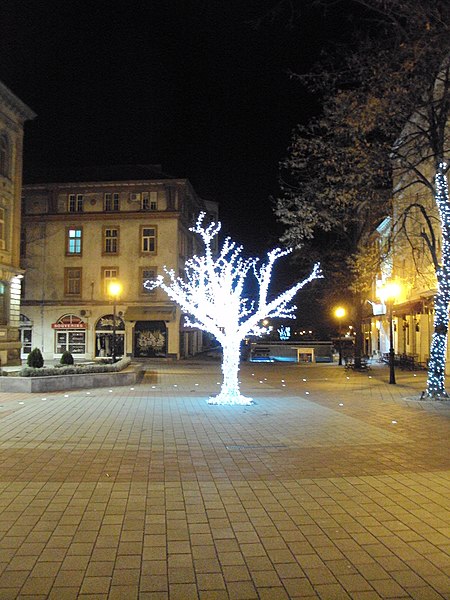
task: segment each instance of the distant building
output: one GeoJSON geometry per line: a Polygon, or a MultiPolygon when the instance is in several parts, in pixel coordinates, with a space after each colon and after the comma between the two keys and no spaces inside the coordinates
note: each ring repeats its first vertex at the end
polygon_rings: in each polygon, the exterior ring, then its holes
{"type": "Polygon", "coordinates": [[[21,255],[25,274],[21,321],[22,358],[34,347],[40,348],[45,359],[58,359],[66,349],[79,359],[91,359],[111,356],[114,335],[113,316],[116,309],[115,332],[116,356],[177,358],[197,354],[203,347],[202,331],[184,328],[179,308],[169,300],[162,290],[148,290],[143,284],[162,273],[164,266],[182,275],[185,260],[200,250],[200,240],[189,230],[202,210],[217,220],[218,204],[200,199],[187,179],[178,179],[165,174],[158,165],[124,166],[78,170],[30,179],[24,186],[21,255]],[[114,304],[108,291],[111,281],[119,281],[123,290],[114,304]]]}
{"type": "Polygon", "coordinates": [[[0,81],[0,361],[0,365],[9,365],[20,364],[20,344],[18,331],[20,310],[20,293],[22,273],[20,266],[20,233],[21,211],[22,163],[23,130],[25,121],[35,118],[35,114],[4,85],[0,81]]]}

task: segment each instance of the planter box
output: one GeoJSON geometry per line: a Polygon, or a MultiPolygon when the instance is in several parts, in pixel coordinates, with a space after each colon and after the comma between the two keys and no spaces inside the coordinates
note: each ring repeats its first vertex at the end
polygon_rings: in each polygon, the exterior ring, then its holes
{"type": "Polygon", "coordinates": [[[119,372],[75,374],[45,376],[43,377],[0,377],[0,392],[34,392],[38,393],[67,390],[89,388],[108,387],[132,385],[136,384],[142,377],[142,369],[138,367],[132,367],[119,372]]]}

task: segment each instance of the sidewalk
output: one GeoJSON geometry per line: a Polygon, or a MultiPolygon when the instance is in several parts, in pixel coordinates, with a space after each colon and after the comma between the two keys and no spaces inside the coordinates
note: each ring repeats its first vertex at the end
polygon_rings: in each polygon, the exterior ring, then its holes
{"type": "Polygon", "coordinates": [[[427,600],[450,598],[449,515],[450,482],[449,461],[450,403],[416,400],[425,386],[425,373],[396,372],[398,385],[388,385],[388,367],[377,365],[367,374],[348,372],[336,365],[242,364],[242,391],[256,401],[251,407],[209,406],[206,399],[219,390],[220,363],[199,361],[148,364],[143,382],[136,386],[38,394],[0,394],[0,599],[190,600],[315,598],[369,600],[382,598],[427,600]]]}

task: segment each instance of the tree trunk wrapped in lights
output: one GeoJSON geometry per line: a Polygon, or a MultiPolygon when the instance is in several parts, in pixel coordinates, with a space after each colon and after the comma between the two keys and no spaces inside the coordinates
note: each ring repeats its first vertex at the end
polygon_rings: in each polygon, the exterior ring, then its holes
{"type": "Polygon", "coordinates": [[[198,328],[213,334],[223,348],[223,360],[222,364],[223,382],[219,395],[209,399],[209,404],[251,404],[252,400],[240,394],[238,377],[241,341],[248,335],[260,335],[268,329],[259,325],[263,319],[272,317],[293,318],[296,307],[290,304],[296,293],[309,282],[316,278],[321,277],[319,265],[315,265],[311,274],[306,278],[271,300],[268,298],[270,282],[275,261],[279,258],[289,254],[289,250],[274,249],[267,253],[267,262],[260,264],[257,258],[244,259],[241,255],[242,249],[227,237],[217,257],[213,255],[212,242],[220,230],[221,224],[212,223],[206,227],[202,224],[206,214],[201,213],[195,226],[190,230],[202,237],[206,253],[202,256],[195,256],[186,261],[184,278],[176,276],[174,270],[164,269],[166,275],[159,275],[155,281],[147,281],[144,285],[149,289],[159,286],[187,314],[186,325],[198,328]],[[255,302],[243,297],[244,286],[250,270],[258,282],[258,296],[255,302]]]}
{"type": "Polygon", "coordinates": [[[436,272],[438,286],[434,301],[434,330],[431,343],[426,395],[435,398],[449,398],[445,388],[445,373],[450,297],[450,209],[448,187],[446,176],[446,163],[440,162],[435,179],[435,200],[440,216],[442,239],[441,265],[436,272]]]}

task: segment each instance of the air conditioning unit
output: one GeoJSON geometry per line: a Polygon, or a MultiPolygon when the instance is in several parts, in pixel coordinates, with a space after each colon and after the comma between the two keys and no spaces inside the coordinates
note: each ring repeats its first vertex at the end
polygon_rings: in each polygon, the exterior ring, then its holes
{"type": "Polygon", "coordinates": [[[140,202],[141,198],[141,193],[131,193],[130,195],[130,199],[131,201],[135,201],[140,202]]]}

